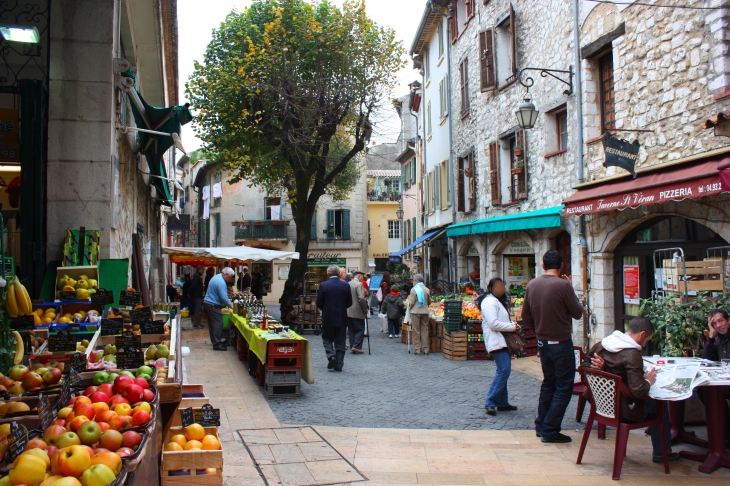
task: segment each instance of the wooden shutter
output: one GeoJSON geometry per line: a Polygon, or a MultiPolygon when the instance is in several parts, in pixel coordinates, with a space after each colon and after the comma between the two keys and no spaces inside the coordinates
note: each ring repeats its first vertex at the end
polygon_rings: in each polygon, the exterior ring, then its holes
{"type": "Polygon", "coordinates": [[[469,111],[469,101],[468,78],[468,59],[465,58],[460,65],[460,82],[461,104],[461,113],[463,114],[469,111]]]}
{"type": "Polygon", "coordinates": [[[461,212],[465,212],[464,197],[464,158],[460,157],[458,159],[458,172],[457,195],[457,210],[461,212]]]}
{"type": "Polygon", "coordinates": [[[494,206],[501,204],[500,177],[500,173],[498,147],[498,142],[493,142],[489,144],[490,181],[491,204],[494,206]]]}
{"type": "Polygon", "coordinates": [[[528,171],[525,130],[518,130],[515,134],[515,143],[523,148],[523,156],[522,156],[524,164],[523,172],[521,174],[517,174],[517,192],[519,200],[527,198],[527,175],[528,171]]]}
{"type": "Polygon", "coordinates": [[[516,59],[516,23],[515,25],[516,18],[513,6],[510,3],[510,25],[511,47],[512,71],[512,75],[517,74],[516,59]]]}
{"type": "Polygon", "coordinates": [[[335,239],[335,210],[327,210],[327,239],[335,239]]]}
{"type": "Polygon", "coordinates": [[[350,232],[350,209],[342,210],[342,239],[351,239],[350,232]]]}
{"type": "Polygon", "coordinates": [[[480,55],[481,87],[482,90],[488,90],[496,88],[496,84],[494,66],[493,37],[493,30],[489,29],[479,34],[480,55]]]}
{"type": "Polygon", "coordinates": [[[457,4],[457,0],[453,0],[450,9],[451,13],[450,22],[450,31],[452,43],[458,38],[458,25],[457,4]]]}
{"type": "Polygon", "coordinates": [[[467,20],[471,18],[474,14],[474,0],[464,0],[466,10],[466,14],[467,20]]]}
{"type": "Polygon", "coordinates": [[[317,238],[317,212],[315,211],[312,216],[312,218],[310,228],[310,240],[316,240],[317,238]]]}
{"type": "Polygon", "coordinates": [[[476,170],[473,150],[468,156],[468,164],[471,175],[469,182],[470,186],[469,203],[469,211],[476,211],[476,170]]]}

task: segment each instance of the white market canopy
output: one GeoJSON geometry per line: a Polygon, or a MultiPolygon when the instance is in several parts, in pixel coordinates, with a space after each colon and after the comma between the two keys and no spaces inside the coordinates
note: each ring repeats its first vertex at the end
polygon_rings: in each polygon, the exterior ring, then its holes
{"type": "Polygon", "coordinates": [[[185,265],[210,264],[220,260],[237,261],[248,261],[250,260],[263,261],[294,259],[299,259],[299,253],[255,248],[242,245],[241,246],[227,247],[196,248],[182,247],[163,248],[161,253],[170,255],[172,262],[185,265]]]}

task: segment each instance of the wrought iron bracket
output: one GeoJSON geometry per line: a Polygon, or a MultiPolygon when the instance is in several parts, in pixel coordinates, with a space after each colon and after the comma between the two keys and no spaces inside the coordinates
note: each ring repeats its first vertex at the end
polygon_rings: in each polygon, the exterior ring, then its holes
{"type": "Polygon", "coordinates": [[[521,69],[518,75],[518,81],[524,86],[529,90],[534,84],[534,79],[530,76],[525,77],[523,82],[523,73],[526,71],[539,71],[541,76],[544,77],[550,76],[569,86],[569,88],[563,91],[566,96],[573,95],[573,79],[574,73],[572,64],[568,70],[562,70],[542,68],[528,67],[521,69]],[[565,75],[568,74],[568,80],[566,80],[554,73],[565,75]]]}

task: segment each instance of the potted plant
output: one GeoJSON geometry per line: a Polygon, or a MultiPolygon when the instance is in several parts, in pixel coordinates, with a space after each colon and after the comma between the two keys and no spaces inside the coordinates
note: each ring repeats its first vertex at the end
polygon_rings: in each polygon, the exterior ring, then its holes
{"type": "Polygon", "coordinates": [[[514,150],[515,156],[520,157],[524,156],[523,155],[523,149],[520,145],[516,145],[514,148],[514,150]]]}
{"type": "Polygon", "coordinates": [[[522,160],[517,160],[514,164],[512,171],[513,174],[519,174],[523,172],[524,168],[524,161],[522,160]]]}
{"type": "Polygon", "coordinates": [[[282,220],[272,220],[272,225],[275,226],[282,226],[286,223],[282,220]]]}
{"type": "Polygon", "coordinates": [[[249,222],[247,221],[240,221],[242,222],[238,222],[239,227],[240,227],[244,228],[249,226],[249,222]]]}
{"type": "Polygon", "coordinates": [[[265,225],[265,221],[254,221],[254,226],[263,226],[265,225]]]}

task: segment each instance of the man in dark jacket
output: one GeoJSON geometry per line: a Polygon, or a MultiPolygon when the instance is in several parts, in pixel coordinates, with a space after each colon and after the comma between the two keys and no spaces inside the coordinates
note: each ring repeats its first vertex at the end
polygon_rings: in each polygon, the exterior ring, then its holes
{"type": "MultiPolygon", "coordinates": [[[[730,359],[730,316],[726,310],[722,309],[714,309],[708,313],[708,338],[702,353],[702,358],[714,361],[720,361],[724,359],[730,359]]],[[[730,448],[730,408],[725,400],[726,419],[725,426],[726,448],[730,448]]],[[[699,390],[701,399],[703,397],[702,390],[699,390]]]]}
{"type": "MultiPolygon", "coordinates": [[[[584,367],[593,367],[622,377],[624,382],[632,394],[633,399],[623,398],[621,404],[621,415],[624,419],[634,422],[640,422],[646,419],[651,415],[656,415],[656,400],[647,400],[650,388],[656,382],[656,369],[652,368],[644,373],[641,351],[651,339],[654,331],[651,323],[647,318],[635,317],[629,323],[626,333],[616,331],[593,346],[582,365],[584,367]]],[[[651,426],[649,430],[653,447],[652,460],[656,463],[663,463],[659,426],[651,426]]],[[[665,402],[663,402],[665,430],[669,460],[674,461],[679,460],[679,454],[671,452],[671,426],[669,420],[669,413],[665,402]]]]}
{"type": "Polygon", "coordinates": [[[251,277],[248,272],[248,267],[244,267],[242,273],[239,277],[238,284],[238,290],[241,291],[251,288],[251,277]]]}
{"type": "Polygon", "coordinates": [[[203,329],[204,326],[201,324],[203,301],[203,293],[204,289],[203,280],[204,267],[199,265],[193,275],[188,294],[190,299],[193,299],[194,303],[193,326],[194,329],[203,329]]]}
{"type": "Polygon", "coordinates": [[[344,364],[348,319],[347,309],[352,306],[353,302],[350,286],[339,279],[340,268],[336,265],[331,265],[327,271],[329,279],[321,284],[318,291],[316,305],[322,312],[322,339],[328,361],[328,369],[341,372],[344,364]]]}
{"type": "Polygon", "coordinates": [[[262,300],[264,287],[264,278],[258,266],[255,266],[253,272],[250,284],[251,288],[251,292],[258,300],[262,300]]]}

